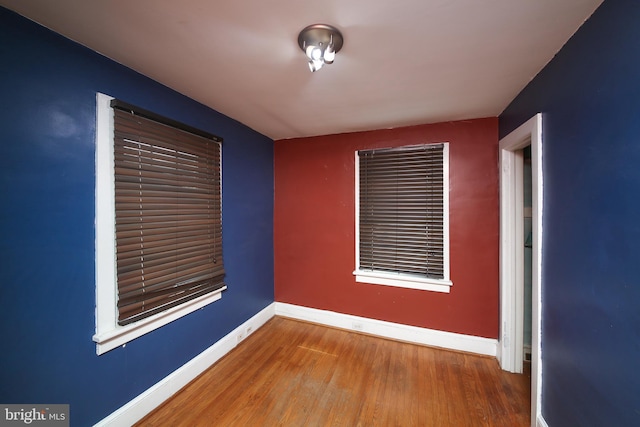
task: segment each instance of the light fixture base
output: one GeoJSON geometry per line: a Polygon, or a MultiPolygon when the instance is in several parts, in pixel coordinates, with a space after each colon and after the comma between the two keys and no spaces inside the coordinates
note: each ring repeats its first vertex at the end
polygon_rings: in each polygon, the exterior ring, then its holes
{"type": "Polygon", "coordinates": [[[312,45],[318,46],[319,45],[328,46],[332,41],[333,45],[333,50],[337,53],[343,47],[343,37],[340,31],[336,28],[330,25],[322,24],[314,24],[306,27],[299,33],[298,40],[299,47],[304,51],[306,51],[307,46],[312,45]]]}

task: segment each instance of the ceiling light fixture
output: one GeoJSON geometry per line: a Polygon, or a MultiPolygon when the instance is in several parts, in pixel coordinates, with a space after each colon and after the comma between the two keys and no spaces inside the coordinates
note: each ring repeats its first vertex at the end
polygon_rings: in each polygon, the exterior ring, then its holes
{"type": "Polygon", "coordinates": [[[335,54],[342,48],[343,42],[343,37],[339,30],[332,26],[324,24],[314,24],[308,26],[301,31],[298,37],[298,43],[300,47],[305,53],[309,60],[309,67],[312,72],[319,70],[326,64],[332,64],[335,58],[335,54]]]}

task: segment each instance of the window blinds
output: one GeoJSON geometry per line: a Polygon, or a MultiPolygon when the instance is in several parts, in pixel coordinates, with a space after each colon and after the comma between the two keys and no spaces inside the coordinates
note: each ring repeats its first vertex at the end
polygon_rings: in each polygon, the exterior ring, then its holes
{"type": "Polygon", "coordinates": [[[115,108],[114,115],[115,202],[118,297],[118,324],[125,325],[150,316],[224,287],[223,279],[225,274],[222,255],[221,180],[221,145],[217,141],[115,108]]]}
{"type": "Polygon", "coordinates": [[[359,269],[365,271],[378,271],[402,274],[418,275],[427,278],[444,279],[444,267],[443,190],[444,186],[443,167],[444,144],[428,144],[419,146],[373,150],[359,151],[359,269]]]}

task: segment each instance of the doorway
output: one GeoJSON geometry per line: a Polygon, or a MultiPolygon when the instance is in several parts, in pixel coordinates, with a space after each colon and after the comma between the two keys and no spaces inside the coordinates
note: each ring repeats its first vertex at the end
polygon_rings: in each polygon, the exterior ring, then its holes
{"type": "Polygon", "coordinates": [[[498,356],[502,369],[522,374],[524,354],[524,261],[526,236],[524,234],[524,153],[523,149],[530,146],[531,154],[531,333],[531,421],[534,426],[539,418],[541,398],[541,358],[540,337],[542,226],[543,179],[542,170],[542,114],[537,114],[499,142],[500,183],[500,278],[501,314],[498,356]]]}

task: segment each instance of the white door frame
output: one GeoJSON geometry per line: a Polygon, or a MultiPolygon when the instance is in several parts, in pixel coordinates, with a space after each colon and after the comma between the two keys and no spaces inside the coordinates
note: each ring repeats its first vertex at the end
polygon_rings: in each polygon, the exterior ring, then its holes
{"type": "Polygon", "coordinates": [[[502,369],[512,372],[522,372],[523,349],[523,267],[524,259],[523,252],[524,242],[523,229],[522,200],[523,194],[522,179],[523,159],[521,150],[530,144],[532,157],[532,342],[531,379],[531,425],[535,426],[540,415],[542,378],[541,365],[541,274],[543,185],[542,162],[542,115],[538,113],[504,138],[499,143],[500,181],[500,265],[501,327],[498,354],[502,369]]]}

